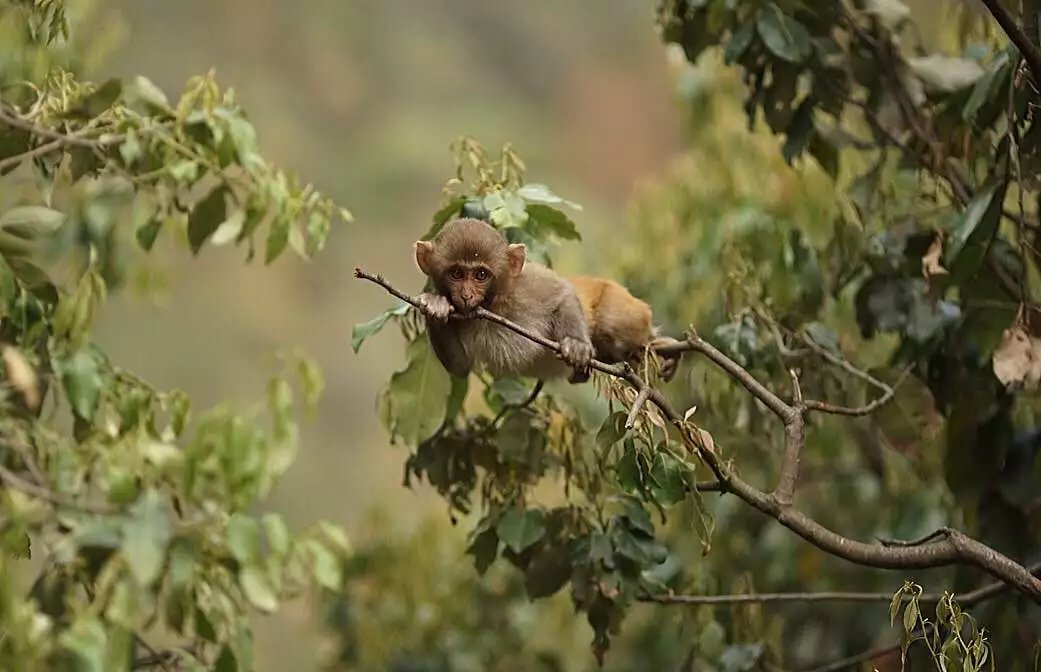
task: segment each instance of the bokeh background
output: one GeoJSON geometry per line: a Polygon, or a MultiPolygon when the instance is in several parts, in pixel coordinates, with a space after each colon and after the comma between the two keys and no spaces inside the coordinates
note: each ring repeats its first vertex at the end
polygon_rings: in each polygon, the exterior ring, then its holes
{"type": "MultiPolygon", "coordinates": [[[[277,351],[299,345],[322,365],[328,386],[316,417],[306,424],[302,452],[269,503],[298,526],[321,517],[345,525],[354,535],[405,534],[425,517],[447,518],[442,503],[426,491],[400,488],[405,447],[391,447],[374,414],[376,392],[402,360],[402,341],[392,329],[368,342],[359,356],[350,351],[350,327],[390,305],[386,294],[351,277],[355,264],[381,271],[401,286],[418,288],[421,280],[410,258],[411,242],[424,232],[453,168],[449,145],[461,133],[471,134],[492,150],[510,140],[526,160],[531,178],[586,206],[575,218],[586,240],[557,256],[564,270],[595,271],[605,236],[622,227],[637,181],[662,173],[683,148],[683,126],[667,52],[655,31],[652,0],[565,0],[529,3],[484,3],[467,0],[305,0],[104,0],[96,8],[107,27],[108,53],[96,63],[92,76],[145,74],[174,96],[190,76],[215,68],[221,85],[233,87],[259,131],[262,151],[353,210],[356,223],[333,231],[327,250],[309,264],[287,256],[271,268],[228,262],[238,251],[210,248],[193,260],[185,249],[168,245],[137,274],[150,291],[124,291],[108,302],[97,336],[114,358],[161,387],[184,388],[199,405],[251,403],[261,393],[277,351]],[[365,524],[375,510],[384,512],[380,527],[365,524]]],[[[261,671],[316,669],[320,656],[318,623],[311,605],[301,602],[257,623],[258,663],[261,671]]],[[[577,629],[575,647],[585,653],[589,632],[577,629]]]]}

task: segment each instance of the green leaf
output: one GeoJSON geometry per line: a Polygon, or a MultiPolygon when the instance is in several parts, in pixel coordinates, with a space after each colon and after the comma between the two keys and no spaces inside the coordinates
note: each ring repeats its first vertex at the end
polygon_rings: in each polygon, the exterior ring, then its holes
{"type": "Polygon", "coordinates": [[[485,392],[485,399],[492,408],[497,411],[507,404],[516,405],[523,403],[531,394],[531,390],[518,378],[504,376],[495,379],[485,392]]]}
{"type": "Polygon", "coordinates": [[[390,405],[394,433],[411,445],[417,445],[436,431],[444,421],[451,389],[451,377],[435,356],[425,336],[421,334],[408,345],[407,355],[408,363],[405,369],[394,373],[387,388],[387,400],[390,405]]]}
{"type": "Polygon", "coordinates": [[[945,261],[948,267],[953,266],[968,242],[982,222],[986,219],[988,223],[986,227],[988,240],[993,229],[1000,217],[1000,200],[998,204],[998,211],[988,213],[1002,184],[995,183],[975,195],[965,208],[952,221],[945,251],[945,261]]]}
{"type": "Polygon", "coordinates": [[[105,663],[107,643],[106,632],[101,622],[92,615],[85,614],[78,617],[71,627],[61,632],[58,641],[61,647],[70,653],[78,661],[77,671],[82,672],[107,672],[105,663]]]}
{"type": "Polygon", "coordinates": [[[626,434],[625,423],[628,413],[617,411],[606,418],[598,431],[596,438],[596,444],[601,451],[605,451],[617,443],[626,434]]]}
{"type": "Polygon", "coordinates": [[[122,553],[133,576],[143,585],[151,585],[159,575],[165,558],[167,546],[172,536],[172,526],[165,502],[156,490],[148,489],[130,510],[131,517],[123,525],[122,553]]]}
{"type": "Polygon", "coordinates": [[[193,254],[197,254],[206,241],[226,218],[226,196],[229,192],[226,186],[222,185],[215,188],[195,206],[189,215],[188,227],[187,231],[190,248],[193,254]]]}
{"type": "Polygon", "coordinates": [[[734,33],[724,49],[724,60],[727,65],[732,64],[742,57],[751,44],[756,32],[756,28],[755,24],[751,22],[746,22],[734,33]]]}
{"type": "Polygon", "coordinates": [[[836,147],[819,133],[814,133],[811,138],[809,143],[808,150],[825,172],[834,179],[837,177],[840,164],[840,158],[839,153],[836,147]]]}
{"type": "Polygon", "coordinates": [[[530,183],[524,185],[518,189],[516,193],[525,200],[531,203],[554,204],[563,204],[578,210],[582,210],[582,206],[574,202],[562,198],[550,190],[547,185],[536,183],[530,183]]]}
{"type": "Polygon", "coordinates": [[[313,575],[318,584],[331,591],[336,591],[341,588],[342,580],[342,568],[335,555],[323,545],[314,542],[310,547],[313,575]]]}
{"type": "Polygon", "coordinates": [[[451,390],[448,401],[446,405],[446,421],[451,422],[456,418],[462,409],[464,403],[469,389],[469,378],[465,378],[451,377],[451,390]]]}
{"type": "Polygon", "coordinates": [[[786,130],[786,138],[782,150],[782,155],[786,162],[790,164],[804,152],[815,132],[813,120],[815,100],[811,97],[807,97],[796,109],[786,130]]]}
{"type": "Polygon", "coordinates": [[[280,557],[286,555],[290,549],[291,539],[288,527],[280,515],[273,513],[267,513],[262,516],[261,523],[263,527],[269,548],[273,554],[280,557]]]}
{"type": "Polygon", "coordinates": [[[124,141],[120,144],[119,149],[120,155],[127,166],[131,166],[144,154],[138,134],[132,129],[126,133],[124,141]]]}
{"type": "Polygon", "coordinates": [[[524,199],[514,192],[508,191],[503,191],[498,193],[493,193],[486,196],[483,203],[489,212],[489,218],[499,229],[518,228],[523,226],[529,217],[524,199]]]}
{"type": "Polygon", "coordinates": [[[276,216],[272,222],[270,228],[266,242],[265,253],[265,264],[269,264],[280,256],[285,249],[289,240],[290,232],[292,221],[288,216],[276,216]]]}
{"type": "Polygon", "coordinates": [[[72,106],[69,110],[69,115],[89,119],[99,116],[113,105],[119,97],[122,91],[122,82],[118,79],[113,78],[106,81],[99,87],[72,106]]]}
{"type": "Polygon", "coordinates": [[[544,536],[546,529],[544,515],[541,510],[535,509],[526,510],[520,507],[512,507],[498,521],[495,529],[500,540],[516,553],[520,553],[537,542],[544,536]]]}
{"type": "Polygon", "coordinates": [[[104,383],[100,360],[96,352],[92,347],[85,347],[78,350],[67,359],[62,361],[60,367],[63,387],[76,416],[84,420],[91,420],[97,408],[104,383]]]}
{"type": "Polygon", "coordinates": [[[153,606],[150,593],[144,588],[132,580],[122,580],[116,584],[105,610],[105,615],[107,619],[128,629],[135,629],[142,626],[150,613],[153,606]]]}
{"type": "Polygon", "coordinates": [[[359,352],[361,346],[368,338],[380,331],[391,318],[405,316],[411,307],[409,304],[402,302],[396,306],[387,310],[368,321],[356,324],[352,330],[352,348],[355,353],[359,352]]]}
{"type": "Polygon", "coordinates": [[[814,321],[806,325],[805,330],[806,334],[818,345],[824,349],[836,355],[842,355],[837,334],[827,326],[822,323],[814,321]]]}
{"type": "Polygon", "coordinates": [[[536,599],[550,596],[558,592],[567,582],[571,578],[572,570],[571,553],[569,547],[561,545],[551,547],[535,556],[529,564],[525,573],[525,588],[530,599],[536,599]]]}
{"type": "Polygon", "coordinates": [[[167,97],[152,81],[142,76],[136,76],[125,85],[123,95],[124,102],[130,107],[145,113],[167,113],[172,112],[167,97]]]}
{"type": "Polygon", "coordinates": [[[904,611],[903,620],[904,631],[906,636],[910,636],[917,624],[919,612],[917,601],[911,600],[907,605],[904,611]]]}
{"type": "Polygon", "coordinates": [[[786,61],[798,64],[804,62],[812,52],[812,44],[810,34],[804,26],[793,18],[787,15],[773,2],[768,2],[761,12],[757,21],[757,27],[759,34],[767,48],[778,57],[786,61]]]}
{"type": "Polygon", "coordinates": [[[449,220],[458,215],[463,205],[467,199],[465,196],[456,196],[449,200],[449,202],[437,211],[433,216],[433,226],[422,239],[428,240],[437,234],[440,230],[449,220]]]}
{"type": "Polygon", "coordinates": [[[246,217],[246,212],[240,209],[234,212],[216,228],[210,239],[210,244],[215,247],[224,245],[236,240],[239,236],[243,229],[246,217]]]}
{"type": "Polygon", "coordinates": [[[962,120],[969,122],[975,122],[979,112],[987,103],[992,101],[1007,84],[1007,80],[1010,73],[1010,59],[1007,51],[1003,51],[988,67],[975,83],[972,91],[962,110],[962,120]]]}
{"type": "Polygon", "coordinates": [[[270,579],[262,567],[255,565],[246,565],[239,573],[239,584],[248,601],[257,609],[266,613],[270,613],[276,610],[278,606],[278,600],[270,579]]]}
{"type": "Polygon", "coordinates": [[[685,469],[677,460],[667,453],[660,449],[655,453],[652,463],[650,475],[651,481],[651,487],[655,500],[662,504],[673,504],[686,498],[686,490],[684,478],[685,469]]]}
{"type": "Polygon", "coordinates": [[[635,497],[627,496],[623,496],[618,499],[622,506],[624,516],[632,528],[641,532],[650,537],[653,537],[654,529],[650,516],[639,501],[635,497]]]}
{"type": "Polygon", "coordinates": [[[15,207],[8,210],[0,217],[0,227],[5,231],[23,239],[32,240],[52,234],[59,229],[66,219],[66,215],[62,212],[43,206],[29,205],[15,207]]]}
{"type": "Polygon", "coordinates": [[[135,233],[135,237],[140,247],[145,251],[151,251],[160,231],[164,221],[162,217],[157,215],[151,218],[137,229],[135,233]]]}
{"type": "Polygon", "coordinates": [[[528,216],[528,227],[534,235],[541,237],[548,235],[564,240],[582,240],[577,230],[575,223],[562,211],[547,205],[537,204],[529,204],[526,209],[528,216]]]}
{"type": "Polygon", "coordinates": [[[499,539],[494,528],[488,528],[476,536],[473,541],[467,549],[466,553],[474,558],[475,567],[479,574],[484,575],[487,570],[497,557],[499,539]]]}
{"type": "Polygon", "coordinates": [[[226,538],[229,550],[234,558],[243,565],[251,564],[258,560],[260,551],[260,527],[257,521],[247,514],[236,513],[229,519],[226,530],[226,538]]]}

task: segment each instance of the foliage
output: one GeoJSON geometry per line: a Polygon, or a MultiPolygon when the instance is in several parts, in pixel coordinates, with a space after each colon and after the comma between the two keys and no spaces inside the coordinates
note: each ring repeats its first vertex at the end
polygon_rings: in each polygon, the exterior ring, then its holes
{"type": "Polygon", "coordinates": [[[158,390],[114,362],[91,340],[90,329],[110,290],[119,286],[134,245],[148,252],[162,233],[185,240],[194,255],[206,246],[236,243],[253,255],[254,240],[263,235],[265,261],[274,261],[288,246],[307,257],[321,249],[335,212],[330,201],[264,160],[257,152],[255,131],[229,91],[219,90],[212,73],[192,80],[176,104],[144,77],[93,84],[76,78],[65,4],[56,0],[0,1],[0,27],[6,40],[0,61],[0,326],[4,367],[0,401],[0,546],[0,668],[24,670],[124,670],[158,666],[185,669],[249,670],[253,665],[250,611],[268,612],[309,588],[339,590],[349,546],[342,530],[323,522],[292,535],[278,513],[250,514],[293,460],[298,440],[295,409],[315,405],[322,378],[310,360],[290,352],[269,382],[266,401],[241,411],[221,407],[194,414],[184,392],[158,390]],[[19,578],[28,569],[37,573],[30,590],[19,578]],[[168,647],[148,643],[154,633],[170,643],[168,647]]]}
{"type": "MultiPolygon", "coordinates": [[[[380,540],[358,549],[345,568],[346,588],[342,595],[330,595],[326,610],[326,624],[337,637],[337,652],[327,665],[330,670],[459,671],[507,670],[542,672],[571,669],[567,662],[576,652],[557,648],[574,631],[571,615],[562,601],[532,604],[526,597],[523,576],[501,567],[491,568],[484,577],[476,578],[470,565],[458,561],[465,548],[461,535],[455,534],[440,520],[427,519],[413,534],[392,538],[380,533],[380,540]]],[[[373,531],[386,529],[388,517],[376,515],[366,526],[373,531]]]]}
{"type": "MultiPolygon", "coordinates": [[[[481,398],[468,405],[469,381],[452,380],[434,356],[413,312],[397,319],[409,343],[407,368],[395,373],[381,398],[381,414],[392,436],[416,448],[406,464],[406,484],[425,478],[447,499],[454,513],[469,514],[476,494],[482,515],[472,531],[468,552],[482,573],[500,556],[523,572],[529,597],[548,597],[570,584],[575,606],[586,613],[594,632],[594,651],[601,657],[623,611],[639,593],[661,586],[663,579],[653,572],[667,559],[667,549],[654,539],[654,525],[648,506],[664,518],[666,509],[682,503],[694,512],[692,522],[708,543],[707,521],[696,485],[696,465],[679,442],[671,438],[658,413],[648,411],[638,433],[626,437],[624,410],[594,409],[600,429],[592,432],[578,405],[553,396],[523,403],[533,382],[509,378],[483,379],[481,398]],[[554,494],[535,488],[543,480],[554,482],[554,494]]],[[[542,185],[523,182],[523,165],[508,146],[494,163],[474,140],[463,138],[457,146],[458,176],[449,182],[448,204],[435,214],[430,236],[451,217],[465,213],[492,221],[511,242],[524,242],[536,257],[549,261],[550,246],[556,239],[578,239],[572,223],[556,205],[571,205],[542,185]]],[[[605,377],[597,385],[617,409],[632,405],[634,392],[605,377]]],[[[356,329],[367,333],[382,317],[356,329]]]]}
{"type": "MultiPolygon", "coordinates": [[[[631,229],[613,236],[602,259],[676,331],[689,324],[775,390],[788,390],[788,370],[795,368],[806,396],[856,407],[880,394],[848,365],[897,387],[893,401],[861,420],[819,417],[809,424],[798,507],[824,524],[857,538],[919,536],[943,525],[956,526],[1020,561],[1036,558],[1039,467],[1034,369],[1037,275],[1036,89],[988,17],[954,14],[939,41],[962,49],[954,56],[918,40],[913,13],[898,0],[857,4],[712,0],[665,0],[658,11],[663,38],[682,53],[678,82],[690,123],[690,150],[660,182],[637,196],[631,229]],[[748,125],[739,129],[728,112],[743,95],[748,125]]],[[[473,512],[469,551],[481,572],[500,557],[523,573],[532,599],[566,588],[594,631],[594,652],[602,655],[635,599],[672,590],[687,592],[859,589],[892,590],[895,578],[828,561],[730,497],[703,503],[694,478],[706,474],[651,411],[630,434],[620,426],[633,394],[598,378],[599,399],[559,387],[518,409],[532,382],[475,377],[463,385],[430,365],[419,319],[394,314],[409,343],[409,360],[381,396],[381,412],[390,433],[411,447],[405,479],[425,478],[459,515],[473,512]]],[[[667,667],[690,661],[717,669],[791,668],[869,648],[889,631],[880,610],[830,604],[788,608],[783,614],[701,607],[691,645],[675,641],[667,667]],[[738,652],[708,642],[748,647],[747,666],[728,666],[738,652]]],[[[746,479],[772,478],[780,451],[776,428],[766,410],[720,373],[689,357],[669,394],[695,417],[746,479]]],[[[523,198],[523,168],[510,151],[493,163],[470,141],[458,150],[468,174],[457,176],[433,229],[458,212],[486,217],[545,256],[552,250],[530,223],[532,203],[523,198]]],[[[973,670],[997,660],[1003,669],[1028,669],[1022,642],[1038,640],[1036,607],[1006,593],[972,608],[990,628],[986,661],[977,629],[951,640],[953,602],[910,651],[933,648],[973,670]]],[[[978,573],[958,568],[914,577],[961,591],[979,584],[978,573]]]]}

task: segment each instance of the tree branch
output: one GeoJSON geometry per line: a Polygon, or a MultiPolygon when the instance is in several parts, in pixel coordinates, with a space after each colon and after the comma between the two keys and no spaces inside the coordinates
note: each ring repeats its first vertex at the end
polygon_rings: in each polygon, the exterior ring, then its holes
{"type": "Polygon", "coordinates": [[[773,496],[778,503],[784,506],[790,506],[794,500],[794,495],[798,479],[801,451],[805,441],[805,420],[804,416],[805,406],[801,389],[798,379],[794,371],[789,371],[793,386],[793,413],[785,419],[784,428],[784,448],[778,480],[773,496]]]}
{"type": "MultiPolygon", "coordinates": [[[[1009,39],[1017,48],[1029,67],[1033,79],[1037,82],[1041,82],[1041,49],[1035,41],[1037,35],[1028,35],[1026,31],[1016,23],[1014,18],[999,0],[981,0],[983,4],[994,18],[1009,39]]],[[[1028,16],[1026,20],[1027,25],[1037,25],[1037,18],[1028,16]]]]}
{"type": "MultiPolygon", "coordinates": [[[[639,596],[639,601],[668,605],[706,605],[762,603],[850,602],[871,602],[890,603],[893,598],[893,593],[875,592],[824,591],[820,592],[731,594],[727,595],[687,595],[665,594],[639,596]]],[[[956,597],[957,604],[964,608],[970,608],[1007,590],[1011,586],[1003,581],[995,581],[956,597]]],[[[945,597],[946,593],[924,593],[916,598],[919,602],[935,604],[945,597]]],[[[1027,568],[1030,573],[1035,574],[1041,573],[1041,561],[1027,568]]],[[[905,603],[914,597],[909,594],[904,594],[901,599],[905,603]]]]}
{"type": "MultiPolygon", "coordinates": [[[[796,534],[825,552],[861,565],[886,569],[922,569],[960,564],[977,567],[1014,588],[1036,603],[1041,605],[1041,581],[1019,563],[991,548],[955,530],[944,530],[942,537],[930,543],[907,547],[890,547],[858,541],[836,533],[774,495],[765,493],[742,479],[712,451],[707,449],[701,438],[691,431],[691,426],[660,391],[649,386],[627,366],[609,365],[594,359],[590,368],[626,381],[637,390],[650,389],[648,398],[679,431],[685,442],[713,472],[721,490],[730,492],[760,512],[776,520],[796,534]]],[[[746,370],[720,351],[698,337],[694,336],[674,346],[662,349],[675,353],[691,350],[700,352],[740,383],[751,393],[766,404],[788,424],[801,415],[801,409],[790,406],[762,385],[746,370]]],[[[517,333],[555,352],[560,353],[559,344],[483,308],[478,308],[473,315],[457,319],[485,319],[517,333]]],[[[421,310],[420,301],[397,290],[382,278],[356,268],[355,277],[377,283],[392,295],[421,310]]]]}
{"type": "Polygon", "coordinates": [[[123,142],[126,136],[122,134],[93,138],[84,136],[91,129],[85,129],[76,133],[63,133],[40,126],[22,118],[0,106],[0,122],[10,127],[24,130],[38,137],[45,138],[51,141],[18,154],[0,160],[0,172],[24,161],[56,151],[68,145],[73,145],[96,149],[123,142]]]}
{"type": "Polygon", "coordinates": [[[635,425],[641,410],[649,398],[651,393],[651,388],[648,385],[639,391],[631,407],[624,425],[626,430],[631,430],[635,425]]]}

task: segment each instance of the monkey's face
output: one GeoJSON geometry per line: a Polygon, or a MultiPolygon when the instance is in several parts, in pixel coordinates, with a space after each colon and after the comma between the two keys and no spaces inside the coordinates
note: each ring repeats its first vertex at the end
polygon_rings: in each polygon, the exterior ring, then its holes
{"type": "Polygon", "coordinates": [[[468,313],[485,303],[486,299],[490,298],[490,289],[494,280],[494,275],[491,269],[483,264],[470,265],[454,264],[447,269],[444,282],[448,297],[455,308],[462,313],[468,313]]]}

